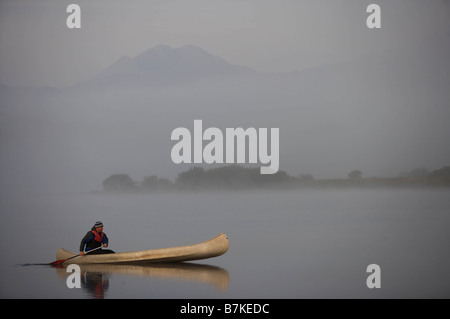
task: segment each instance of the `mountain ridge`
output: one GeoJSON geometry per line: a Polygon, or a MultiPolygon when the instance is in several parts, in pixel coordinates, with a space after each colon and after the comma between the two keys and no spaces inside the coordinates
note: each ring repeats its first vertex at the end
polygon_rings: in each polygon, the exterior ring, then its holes
{"type": "Polygon", "coordinates": [[[115,62],[90,79],[78,83],[77,86],[92,85],[100,85],[105,86],[116,84],[130,84],[133,82],[139,82],[143,84],[156,84],[160,83],[169,84],[176,82],[193,80],[208,77],[243,75],[248,75],[257,74],[257,71],[247,67],[233,64],[218,56],[212,54],[195,45],[187,45],[177,48],[173,48],[166,45],[158,45],[147,50],[132,58],[124,55],[115,62]]]}

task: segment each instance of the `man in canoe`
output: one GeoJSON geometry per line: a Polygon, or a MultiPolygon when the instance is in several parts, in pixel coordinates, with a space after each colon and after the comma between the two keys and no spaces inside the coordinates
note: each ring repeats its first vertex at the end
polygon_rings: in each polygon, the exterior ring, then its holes
{"type": "MultiPolygon", "coordinates": [[[[97,221],[93,227],[87,233],[81,241],[80,246],[80,254],[82,257],[85,253],[89,253],[89,251],[102,246],[106,248],[108,245],[108,238],[103,231],[103,224],[101,221],[97,221]]],[[[114,251],[107,249],[100,248],[102,249],[96,249],[89,254],[107,254],[114,253],[114,251]]]]}

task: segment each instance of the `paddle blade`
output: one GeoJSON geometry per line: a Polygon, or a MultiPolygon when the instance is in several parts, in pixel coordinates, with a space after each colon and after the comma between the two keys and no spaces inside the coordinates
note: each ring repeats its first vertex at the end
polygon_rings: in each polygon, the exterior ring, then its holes
{"type": "Polygon", "coordinates": [[[51,263],[49,264],[52,266],[57,266],[65,262],[67,259],[62,259],[64,260],[58,260],[51,263]]]}

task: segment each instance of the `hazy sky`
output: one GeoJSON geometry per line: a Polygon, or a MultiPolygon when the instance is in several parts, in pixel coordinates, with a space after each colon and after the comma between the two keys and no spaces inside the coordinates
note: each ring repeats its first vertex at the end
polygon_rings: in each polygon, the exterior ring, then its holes
{"type": "Polygon", "coordinates": [[[450,30],[449,2],[442,0],[425,1],[421,0],[364,1],[354,0],[190,0],[149,0],[126,1],[104,0],[96,1],[9,0],[0,2],[0,83],[12,86],[66,86],[90,77],[123,56],[135,56],[149,48],[161,44],[177,47],[187,44],[194,44],[233,63],[251,67],[260,71],[283,72],[303,69],[308,67],[349,60],[368,53],[389,51],[401,46],[410,46],[433,34],[450,30]],[[382,10],[382,30],[368,30],[366,23],[366,6],[373,2],[378,3],[382,10]],[[66,26],[66,7],[71,3],[80,4],[82,28],[69,30],[66,26]]]}
{"type": "Polygon", "coordinates": [[[262,72],[303,72],[271,78],[283,78],[283,82],[254,82],[243,85],[231,81],[227,87],[202,84],[164,91],[155,86],[139,91],[96,90],[95,85],[88,85],[94,92],[70,90],[10,90],[0,87],[0,139],[1,181],[11,189],[10,181],[15,181],[18,189],[34,182],[39,190],[46,184],[60,190],[59,182],[71,187],[78,181],[77,189],[88,190],[101,188],[101,181],[113,173],[128,173],[137,180],[149,175],[172,178],[189,166],[175,165],[170,159],[171,133],[177,126],[191,127],[194,119],[204,119],[205,126],[230,127],[280,127],[280,169],[294,175],[310,173],[319,178],[345,177],[352,169],[361,169],[365,176],[395,176],[400,172],[422,166],[432,170],[450,164],[448,119],[450,115],[450,61],[450,1],[444,0],[225,0],[140,0],[136,1],[90,0],[0,0],[0,84],[15,87],[66,87],[94,76],[124,56],[134,57],[153,47],[163,44],[176,48],[190,44],[197,46],[232,63],[247,66],[262,72]],[[73,2],[81,6],[81,29],[68,29],[66,7],[73,2]],[[381,6],[381,29],[369,29],[366,24],[368,14],[365,9],[373,2],[381,6]],[[72,179],[70,186],[63,181],[72,179]]]}

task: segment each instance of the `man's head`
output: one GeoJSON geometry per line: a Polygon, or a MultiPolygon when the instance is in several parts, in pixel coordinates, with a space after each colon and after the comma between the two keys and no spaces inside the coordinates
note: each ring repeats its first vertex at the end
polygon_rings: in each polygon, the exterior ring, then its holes
{"type": "Polygon", "coordinates": [[[97,232],[99,232],[99,233],[103,231],[103,223],[101,221],[97,221],[94,226],[97,232]]]}

